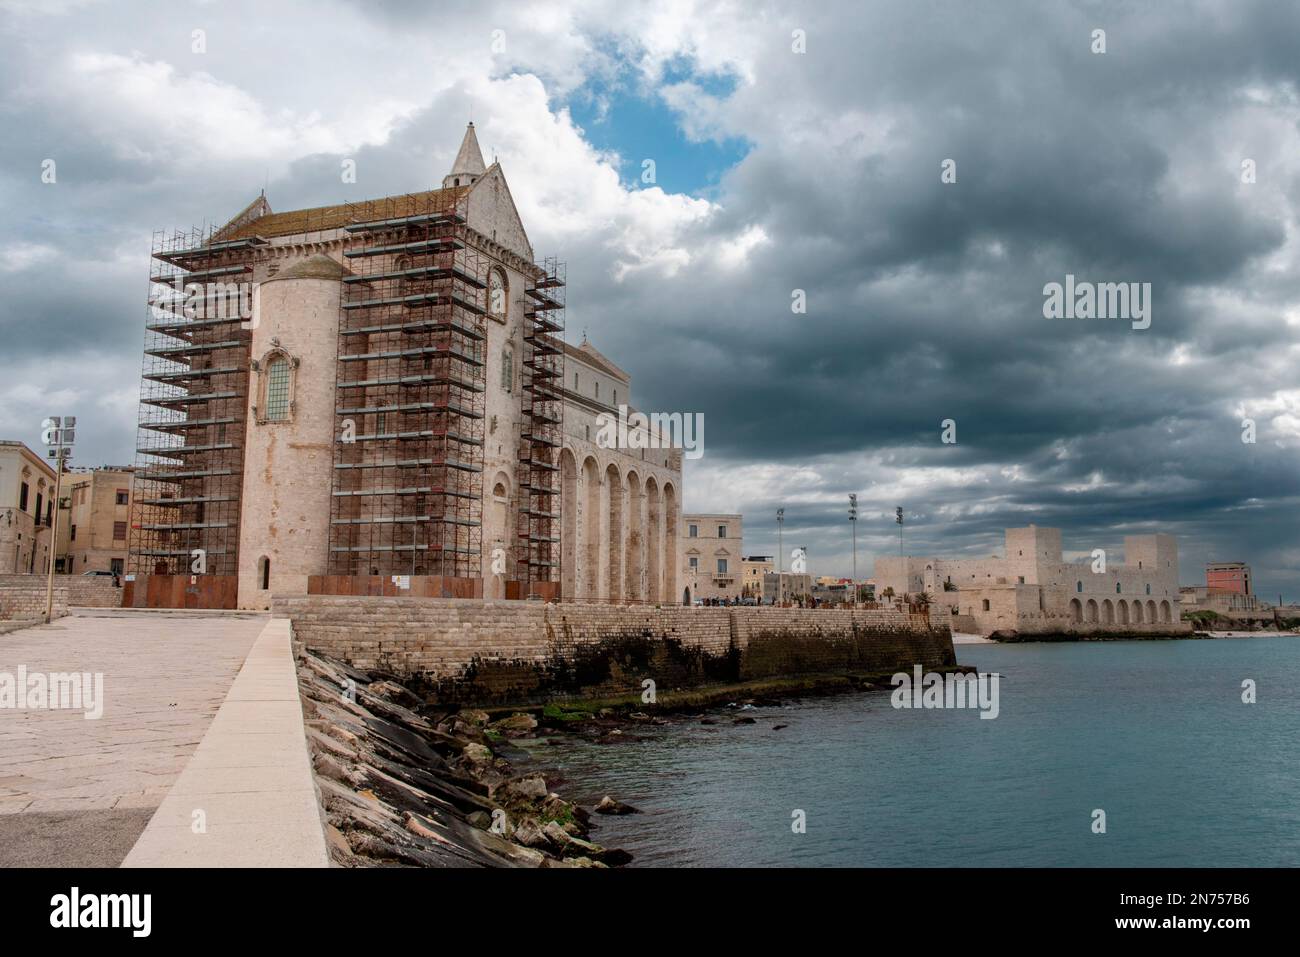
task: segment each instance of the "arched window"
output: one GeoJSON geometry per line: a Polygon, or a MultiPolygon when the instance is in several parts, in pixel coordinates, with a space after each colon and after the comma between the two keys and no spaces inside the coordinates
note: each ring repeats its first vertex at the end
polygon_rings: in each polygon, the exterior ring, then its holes
{"type": "Polygon", "coordinates": [[[503,350],[501,365],[501,388],[507,393],[511,393],[513,389],[513,352],[509,349],[503,350]]]}
{"type": "Polygon", "coordinates": [[[1083,589],[1081,581],[1076,581],[1076,592],[1081,593],[1083,589]]]}
{"type": "Polygon", "coordinates": [[[266,374],[266,409],[265,420],[270,421],[283,421],[287,419],[289,411],[290,367],[289,359],[282,355],[277,355],[268,362],[266,374]]]}
{"type": "Polygon", "coordinates": [[[1121,583],[1117,582],[1116,585],[1116,593],[1122,593],[1122,590],[1121,583]]]}
{"type": "Polygon", "coordinates": [[[488,293],[488,311],[493,318],[504,323],[507,317],[507,303],[508,289],[504,273],[499,268],[493,268],[489,274],[488,293]]]}
{"type": "Polygon", "coordinates": [[[1151,587],[1148,583],[1145,587],[1145,593],[1148,595],[1152,594],[1151,593],[1151,587]]]}
{"type": "Polygon", "coordinates": [[[270,558],[263,556],[258,561],[259,568],[260,590],[269,590],[270,570],[270,558]]]}

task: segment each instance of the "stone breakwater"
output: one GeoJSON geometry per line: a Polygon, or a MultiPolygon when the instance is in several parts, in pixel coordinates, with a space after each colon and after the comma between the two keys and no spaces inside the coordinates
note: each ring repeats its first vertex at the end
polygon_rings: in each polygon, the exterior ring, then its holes
{"type": "Polygon", "coordinates": [[[656,693],[818,674],[881,674],[910,670],[916,663],[933,670],[956,664],[948,616],[944,609],[913,611],[904,605],[864,610],[651,607],[322,596],[276,598],[273,613],[291,618],[295,639],[309,649],[362,670],[382,670],[413,684],[427,702],[486,706],[641,695],[651,686],[656,693]]]}
{"type": "MultiPolygon", "coordinates": [[[[516,713],[492,722],[487,713],[471,709],[450,712],[432,709],[391,676],[364,672],[311,652],[299,652],[298,677],[306,730],[330,859],[336,866],[499,867],[608,867],[628,863],[631,855],[588,841],[590,813],[550,791],[541,773],[519,773],[506,755],[512,739],[533,735],[539,724],[530,714],[516,713]]],[[[593,809],[601,813],[623,813],[633,810],[609,798],[593,809]]]]}

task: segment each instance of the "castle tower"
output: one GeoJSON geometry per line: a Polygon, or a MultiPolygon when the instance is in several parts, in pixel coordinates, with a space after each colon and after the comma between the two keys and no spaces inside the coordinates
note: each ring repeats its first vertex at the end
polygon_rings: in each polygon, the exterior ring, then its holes
{"type": "Polygon", "coordinates": [[[1007,528],[1005,534],[1005,565],[1008,576],[1016,576],[1013,580],[1023,578],[1025,584],[1043,584],[1049,567],[1059,565],[1062,560],[1062,539],[1060,529],[1041,527],[1032,524],[1022,528],[1007,528]]]}

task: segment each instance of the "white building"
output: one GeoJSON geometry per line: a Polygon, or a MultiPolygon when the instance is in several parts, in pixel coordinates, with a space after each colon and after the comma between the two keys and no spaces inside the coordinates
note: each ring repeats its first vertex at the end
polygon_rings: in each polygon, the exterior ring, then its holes
{"type": "Polygon", "coordinates": [[[1006,530],[1005,555],[978,559],[950,559],[906,557],[878,558],[874,564],[878,596],[891,588],[894,595],[928,593],[933,601],[945,603],[964,619],[956,621],[953,627],[973,629],[981,633],[1034,634],[1185,633],[1191,626],[1180,621],[1177,542],[1165,534],[1125,536],[1123,557],[1113,554],[1077,563],[1063,562],[1061,530],[1031,526],[1006,530]]]}

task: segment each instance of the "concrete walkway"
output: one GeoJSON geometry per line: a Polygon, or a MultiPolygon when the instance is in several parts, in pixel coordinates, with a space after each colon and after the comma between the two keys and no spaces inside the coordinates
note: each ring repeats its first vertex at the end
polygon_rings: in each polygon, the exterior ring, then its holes
{"type": "Polygon", "coordinates": [[[126,867],[183,866],[218,867],[327,867],[329,862],[304,730],[288,619],[274,619],[266,623],[202,742],[122,865],[126,867]]]}
{"type": "Polygon", "coordinates": [[[193,617],[83,611],[77,616],[0,636],[0,672],[14,674],[24,665],[28,673],[75,672],[103,673],[104,703],[102,718],[87,721],[82,711],[0,708],[0,866],[115,866],[120,863],[199,745],[268,617],[193,617]]]}

